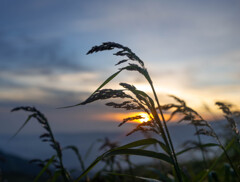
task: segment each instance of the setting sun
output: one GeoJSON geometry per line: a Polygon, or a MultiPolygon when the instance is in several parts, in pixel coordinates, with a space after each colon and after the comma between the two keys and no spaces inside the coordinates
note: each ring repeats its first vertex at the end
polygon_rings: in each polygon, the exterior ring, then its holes
{"type": "Polygon", "coordinates": [[[141,123],[146,122],[150,120],[151,120],[149,116],[147,115],[149,114],[143,113],[138,114],[143,118],[141,119],[136,120],[136,121],[141,123]]]}

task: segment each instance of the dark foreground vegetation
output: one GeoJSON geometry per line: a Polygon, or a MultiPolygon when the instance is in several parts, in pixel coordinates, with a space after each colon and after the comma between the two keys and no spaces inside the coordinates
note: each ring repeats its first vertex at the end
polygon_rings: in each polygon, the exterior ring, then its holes
{"type": "MultiPolygon", "coordinates": [[[[122,58],[115,66],[125,65],[103,82],[84,102],[72,106],[62,107],[66,108],[81,106],[100,100],[112,100],[105,105],[114,108],[128,110],[133,110],[146,113],[150,119],[146,122],[140,124],[134,129],[127,134],[130,135],[136,132],[143,132],[146,138],[121,146],[107,139],[103,142],[102,149],[104,151],[90,166],[85,166],[84,160],[80,154],[81,149],[71,146],[61,147],[59,143],[55,138],[50,126],[49,122],[42,112],[33,107],[17,107],[11,111],[18,111],[22,110],[29,113],[28,118],[16,134],[33,118],[37,120],[46,131],[40,137],[43,142],[48,142],[56,153],[45,160],[34,160],[30,162],[41,167],[41,171],[36,175],[34,181],[102,181],[106,182],[119,181],[150,181],[155,182],[162,181],[171,182],[175,181],[179,182],[224,181],[240,181],[240,151],[239,132],[237,126],[237,119],[239,118],[240,112],[231,110],[231,105],[227,103],[217,102],[216,105],[222,111],[226,121],[225,135],[220,137],[210,123],[203,118],[198,112],[190,108],[185,102],[176,96],[170,95],[175,102],[165,105],[161,105],[150,76],[142,60],[127,47],[121,45],[113,42],[106,42],[99,46],[94,46],[87,54],[108,50],[118,49],[114,54],[115,55],[122,58]],[[197,141],[186,141],[184,150],[176,151],[168,128],[168,123],[176,114],[182,118],[178,121],[192,125],[194,130],[197,141]],[[102,88],[106,85],[119,74],[127,71],[135,71],[146,79],[152,90],[152,94],[150,95],[132,85],[125,83],[120,83],[121,89],[110,89],[102,88]],[[79,174],[73,173],[64,167],[62,150],[72,150],[76,155],[79,161],[81,168],[79,174]],[[185,162],[179,163],[178,157],[192,151],[197,149],[201,154],[201,160],[195,161],[189,159],[185,162]],[[136,166],[130,156],[138,156],[147,157],[155,159],[156,163],[142,166],[136,166]],[[92,170],[101,160],[106,165],[99,171],[93,174],[92,170]],[[203,135],[213,138],[215,142],[209,143],[203,143],[201,139],[203,135]],[[216,154],[211,158],[207,155],[213,148],[216,154]],[[167,121],[164,115],[165,112],[170,113],[171,116],[167,121]],[[153,146],[150,151],[149,146],[153,146]],[[125,163],[124,167],[120,166],[125,163]]],[[[124,118],[120,126],[129,121],[143,118],[140,114],[133,117],[124,118]]]]}

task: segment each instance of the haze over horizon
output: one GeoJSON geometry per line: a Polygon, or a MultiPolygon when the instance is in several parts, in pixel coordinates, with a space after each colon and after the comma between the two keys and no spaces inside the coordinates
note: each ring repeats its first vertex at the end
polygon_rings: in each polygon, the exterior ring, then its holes
{"type": "MultiPolygon", "coordinates": [[[[76,104],[87,98],[104,80],[118,69],[115,65],[120,59],[112,55],[113,51],[109,51],[86,56],[87,51],[93,46],[109,41],[117,42],[129,47],[143,60],[153,80],[161,103],[165,104],[174,101],[167,95],[172,94],[183,99],[192,107],[198,111],[204,112],[204,104],[208,105],[215,114],[219,113],[217,107],[213,104],[217,101],[225,101],[235,104],[236,108],[240,108],[240,39],[239,35],[240,29],[240,2],[236,0],[230,0],[176,1],[124,1],[75,1],[67,2],[62,0],[58,1],[33,1],[27,0],[19,1],[15,0],[11,1],[0,0],[0,118],[1,124],[0,133],[14,133],[25,120],[27,113],[10,113],[11,108],[22,105],[33,105],[45,113],[52,125],[54,132],[109,131],[128,130],[129,125],[122,128],[117,127],[118,123],[110,122],[118,120],[123,111],[114,109],[104,106],[104,102],[99,102],[85,106],[61,110],[55,109],[58,107],[76,104]]],[[[124,72],[105,88],[119,88],[118,83],[124,81],[134,85],[139,89],[150,92],[150,87],[146,85],[144,78],[135,73],[124,72]]],[[[31,122],[22,132],[34,132],[39,131],[40,126],[35,122],[31,122]]]]}

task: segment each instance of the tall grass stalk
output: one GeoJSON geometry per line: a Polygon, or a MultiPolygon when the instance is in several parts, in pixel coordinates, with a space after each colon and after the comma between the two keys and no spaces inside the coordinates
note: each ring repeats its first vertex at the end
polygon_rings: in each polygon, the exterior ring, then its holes
{"type": "MultiPolygon", "coordinates": [[[[203,147],[201,146],[203,146],[200,135],[197,135],[198,143],[199,143],[202,156],[204,167],[207,168],[208,164],[207,166],[207,162],[203,147]]],[[[194,126],[196,134],[198,130],[198,128],[195,124],[194,126]]]]}
{"type": "Polygon", "coordinates": [[[32,107],[26,106],[28,107],[20,106],[22,107],[17,107],[11,110],[12,112],[21,110],[32,113],[32,114],[29,115],[27,119],[22,126],[15,134],[14,136],[16,136],[25,125],[29,122],[31,118],[35,118],[42,126],[45,130],[47,132],[43,134],[39,137],[41,138],[43,142],[50,142],[51,147],[55,150],[57,154],[58,160],[57,169],[58,167],[61,171],[64,181],[69,182],[71,181],[71,178],[69,174],[65,168],[63,164],[62,155],[62,151],[59,143],[55,138],[49,123],[47,119],[44,115],[43,113],[42,113],[34,107],[32,107]]]}
{"type": "MultiPolygon", "coordinates": [[[[91,54],[95,52],[103,51],[108,50],[119,49],[121,50],[113,54],[117,56],[122,56],[127,58],[120,61],[115,65],[119,65],[130,61],[137,62],[137,64],[130,63],[126,66],[119,69],[119,71],[112,75],[105,81],[101,85],[87,100],[81,103],[71,106],[66,107],[72,107],[80,105],[84,105],[94,101],[102,99],[119,98],[127,98],[133,100],[128,102],[124,102],[121,104],[111,104],[114,106],[120,108],[127,105],[127,104],[132,103],[132,105],[128,105],[129,111],[137,108],[142,109],[149,115],[152,115],[153,121],[149,121],[149,125],[147,124],[138,126],[133,132],[140,130],[144,130],[142,126],[147,126],[152,127],[148,130],[154,131],[159,130],[159,133],[163,140],[167,150],[165,150],[171,159],[173,163],[176,175],[179,182],[182,182],[182,177],[180,168],[177,159],[172,140],[162,111],[160,105],[153,83],[146,68],[145,68],[144,63],[140,58],[127,47],[123,46],[120,44],[112,42],[106,42],[99,46],[95,46],[90,49],[87,54],[91,54]],[[135,87],[125,83],[119,84],[136,96],[136,99],[127,94],[123,90],[101,89],[109,82],[121,72],[124,70],[131,71],[136,71],[145,77],[151,87],[154,97],[154,99],[157,104],[158,109],[160,113],[162,120],[160,119],[154,103],[153,99],[144,92],[136,89],[135,87]],[[147,111],[150,110],[151,114],[147,111]],[[150,123],[152,122],[153,126],[150,123]],[[157,128],[154,128],[155,125],[157,128]],[[154,123],[155,120],[156,125],[154,123]]],[[[127,119],[122,122],[124,123],[133,118],[127,118],[127,119]]]]}
{"type": "MultiPolygon", "coordinates": [[[[149,116],[149,120],[139,124],[131,131],[127,135],[140,131],[146,134],[156,133],[162,139],[148,137],[120,146],[106,139],[101,148],[106,149],[103,154],[98,157],[86,168],[83,159],[78,149],[72,145],[62,148],[55,138],[47,118],[38,110],[34,107],[17,107],[11,111],[17,111],[21,110],[30,112],[30,114],[24,123],[13,136],[14,138],[33,117],[41,124],[45,131],[40,137],[43,142],[49,142],[51,147],[55,150],[56,154],[51,158],[44,161],[36,159],[31,161],[38,162],[43,168],[34,181],[38,181],[43,173],[50,172],[50,181],[57,181],[61,175],[61,180],[68,182],[73,181],[73,179],[65,168],[62,159],[62,150],[69,149],[74,151],[78,158],[82,172],[74,181],[79,181],[84,180],[89,181],[87,174],[98,162],[102,161],[106,162],[104,168],[95,175],[91,180],[98,180],[102,171],[113,176],[104,176],[105,181],[120,180],[117,178],[129,177],[133,179],[140,179],[148,181],[159,181],[155,179],[137,176],[133,175],[134,169],[128,157],[132,155],[153,158],[164,162],[164,167],[170,168],[167,173],[170,177],[161,174],[159,178],[164,181],[173,181],[184,182],[191,181],[202,182],[208,177],[209,182],[213,180],[218,181],[219,176],[217,172],[213,171],[218,163],[225,156],[230,165],[225,164],[225,181],[231,179],[240,181],[240,177],[239,172],[227,151],[233,148],[236,143],[240,146],[240,136],[236,121],[234,119],[236,112],[230,112],[230,105],[219,102],[216,103],[223,112],[226,119],[231,127],[234,136],[228,144],[224,146],[220,139],[208,121],[204,120],[203,117],[194,110],[186,105],[185,101],[178,98],[175,96],[169,95],[181,104],[172,104],[160,105],[159,99],[155,90],[153,82],[142,60],[134,53],[129,48],[117,43],[111,42],[106,42],[101,45],[92,47],[87,54],[91,54],[97,52],[109,50],[118,50],[114,55],[120,57],[125,57],[116,64],[116,66],[128,63],[126,66],[122,67],[115,73],[107,78],[84,102],[62,108],[66,108],[84,105],[100,100],[116,99],[125,100],[120,103],[110,102],[106,103],[107,106],[115,108],[124,109],[129,111],[136,110],[144,112],[149,116]],[[170,109],[176,109],[170,114],[169,122],[175,114],[181,114],[184,116],[179,122],[185,121],[194,126],[196,133],[198,142],[192,143],[196,146],[183,149],[182,151],[176,153],[163,111],[166,111],[170,109]],[[133,85],[126,83],[120,83],[121,89],[109,89],[103,88],[123,71],[135,71],[140,75],[144,76],[150,86],[153,98],[143,91],[139,90],[133,85]],[[195,148],[200,148],[205,170],[200,167],[202,171],[197,175],[191,178],[190,175],[186,175],[186,171],[182,171],[179,165],[177,156],[195,148]],[[221,155],[215,158],[210,167],[205,155],[205,147],[218,147],[222,149],[221,155]],[[127,157],[124,161],[128,164],[130,174],[122,174],[122,169],[120,164],[116,157],[118,155],[126,155],[127,157]],[[213,137],[216,141],[215,143],[202,143],[201,135],[213,137]],[[55,170],[53,177],[49,169],[49,165],[53,165],[55,170]],[[146,148],[151,145],[155,146],[156,151],[146,150],[146,148]],[[163,150],[159,153],[156,146],[158,146],[163,150]],[[116,172],[116,167],[119,170],[116,172]],[[172,175],[168,172],[171,171],[172,175]]],[[[135,116],[124,118],[119,127],[129,121],[133,121],[137,119],[142,119],[142,115],[135,115],[135,116]]],[[[239,112],[236,113],[240,116],[239,112]]]]}
{"type": "MultiPolygon", "coordinates": [[[[149,75],[149,80],[150,80],[149,84],[150,84],[156,101],[157,102],[157,106],[161,115],[165,130],[166,130],[168,141],[167,138],[165,142],[168,146],[169,145],[168,142],[169,141],[171,149],[171,153],[172,157],[175,162],[174,161],[174,166],[176,171],[177,177],[178,175],[178,180],[181,182],[182,180],[181,172],[180,169],[176,155],[170,134],[167,126],[166,121],[161,108],[156,92],[154,88],[153,83],[150,76],[149,75]]],[[[160,119],[158,123],[161,128],[162,128],[162,125],[160,119]]],[[[163,135],[165,135],[165,133],[163,130],[163,135]]]]}

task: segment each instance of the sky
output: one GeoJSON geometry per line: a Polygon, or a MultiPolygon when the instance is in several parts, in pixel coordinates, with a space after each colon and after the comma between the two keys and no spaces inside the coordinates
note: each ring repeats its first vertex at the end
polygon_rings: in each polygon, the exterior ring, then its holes
{"type": "MultiPolygon", "coordinates": [[[[126,114],[121,110],[107,108],[102,101],[84,106],[68,109],[55,109],[58,107],[76,104],[86,99],[107,77],[116,72],[119,67],[114,66],[120,59],[112,55],[113,51],[104,52],[90,55],[86,55],[87,51],[93,46],[109,41],[116,42],[129,47],[144,61],[153,81],[161,104],[175,102],[167,95],[172,94],[185,100],[189,106],[204,114],[204,105],[208,105],[214,114],[219,114],[217,107],[213,104],[217,101],[226,101],[234,104],[236,108],[240,108],[240,35],[240,1],[236,0],[169,1],[141,0],[125,1],[105,0],[101,1],[93,0],[74,1],[54,0],[50,1],[14,0],[10,1],[0,0],[0,120],[1,124],[0,133],[14,133],[24,121],[27,113],[10,113],[11,109],[17,106],[28,105],[37,107],[47,116],[56,132],[109,131],[116,131],[129,129],[133,125],[127,125],[121,128],[117,127],[118,123],[113,121],[120,121],[126,114]]],[[[105,87],[108,88],[119,88],[118,83],[123,81],[134,85],[139,89],[143,90],[151,95],[151,90],[144,78],[136,73],[124,72],[105,87]]],[[[39,131],[40,126],[33,120],[22,132],[35,132],[39,131]]]]}

